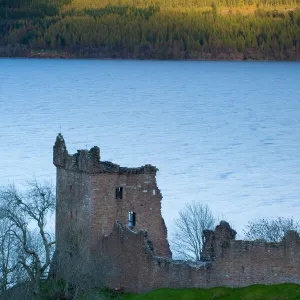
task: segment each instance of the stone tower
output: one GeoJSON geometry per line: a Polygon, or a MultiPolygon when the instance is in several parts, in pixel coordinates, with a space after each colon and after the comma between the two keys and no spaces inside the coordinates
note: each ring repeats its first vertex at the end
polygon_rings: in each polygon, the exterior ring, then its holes
{"type": "Polygon", "coordinates": [[[156,177],[157,168],[150,165],[134,168],[121,167],[115,163],[100,160],[100,149],[96,146],[89,150],[79,150],[75,155],[69,155],[66,146],[63,136],[59,134],[54,145],[53,162],[57,169],[57,195],[56,218],[56,244],[58,252],[62,249],[75,248],[82,249],[88,247],[89,251],[97,251],[97,243],[101,237],[111,234],[115,221],[119,221],[124,225],[129,225],[135,231],[142,229],[147,230],[149,240],[153,243],[156,255],[161,256],[171,257],[171,253],[167,239],[167,230],[161,214],[161,205],[162,195],[156,184],[156,177]],[[128,223],[129,212],[132,222],[128,223]]]}

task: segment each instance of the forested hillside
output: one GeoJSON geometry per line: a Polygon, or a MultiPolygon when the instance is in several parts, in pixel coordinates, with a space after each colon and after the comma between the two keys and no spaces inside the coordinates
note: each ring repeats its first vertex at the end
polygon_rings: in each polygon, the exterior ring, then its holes
{"type": "Polygon", "coordinates": [[[59,57],[135,58],[174,59],[264,59],[291,60],[300,59],[300,0],[212,0],[169,0],[0,0],[0,56],[59,57]]]}

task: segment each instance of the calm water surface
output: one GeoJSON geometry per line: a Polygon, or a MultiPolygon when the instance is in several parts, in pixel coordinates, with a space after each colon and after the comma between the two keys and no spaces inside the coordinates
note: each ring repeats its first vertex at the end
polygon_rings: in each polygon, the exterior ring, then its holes
{"type": "Polygon", "coordinates": [[[55,180],[55,169],[52,163],[52,147],[59,130],[63,133],[70,153],[96,145],[101,146],[101,160],[110,160],[123,166],[139,166],[150,163],[159,167],[157,179],[163,195],[162,212],[171,233],[173,219],[186,202],[197,201],[208,203],[216,216],[231,222],[240,233],[248,220],[259,217],[278,216],[291,216],[300,221],[300,64],[287,62],[209,62],[187,61],[125,61],[0,59],[0,134],[1,138],[0,153],[0,185],[9,182],[21,183],[33,176],[55,180]]]}

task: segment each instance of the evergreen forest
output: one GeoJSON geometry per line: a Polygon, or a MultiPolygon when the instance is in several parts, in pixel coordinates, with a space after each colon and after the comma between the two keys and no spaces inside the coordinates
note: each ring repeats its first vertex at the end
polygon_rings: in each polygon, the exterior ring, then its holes
{"type": "Polygon", "coordinates": [[[275,60],[300,60],[300,0],[0,0],[0,57],[54,57],[75,58],[79,57],[96,58],[165,59],[186,59],[275,60]]]}

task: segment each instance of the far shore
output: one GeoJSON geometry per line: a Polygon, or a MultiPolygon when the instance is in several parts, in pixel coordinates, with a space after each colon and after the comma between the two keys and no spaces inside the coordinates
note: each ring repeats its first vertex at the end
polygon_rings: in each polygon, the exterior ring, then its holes
{"type": "Polygon", "coordinates": [[[214,55],[210,53],[206,52],[199,52],[198,55],[192,55],[195,57],[187,57],[187,58],[183,55],[179,57],[163,57],[152,55],[145,56],[141,55],[132,55],[125,57],[121,55],[113,54],[110,56],[104,55],[92,55],[86,54],[80,55],[80,54],[57,51],[30,51],[20,54],[7,56],[3,55],[0,58],[24,58],[47,59],[86,59],[109,60],[175,60],[198,61],[290,61],[295,62],[300,61],[300,58],[293,58],[289,59],[287,58],[283,58],[264,56],[253,57],[253,55],[249,57],[242,53],[234,53],[230,54],[226,53],[219,53],[214,55]]]}

